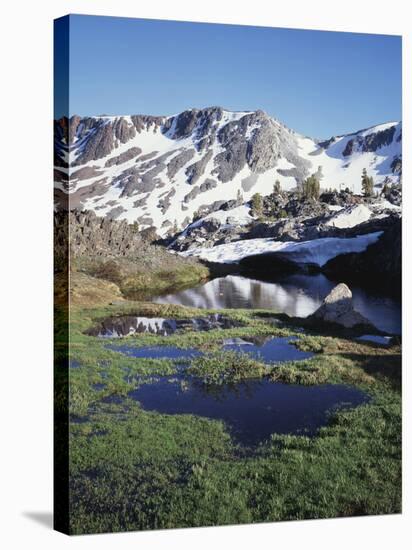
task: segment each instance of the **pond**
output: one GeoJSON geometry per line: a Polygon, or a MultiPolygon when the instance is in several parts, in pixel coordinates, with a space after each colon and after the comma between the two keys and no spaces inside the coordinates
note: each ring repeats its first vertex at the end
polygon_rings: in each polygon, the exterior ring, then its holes
{"type": "Polygon", "coordinates": [[[340,408],[352,408],[368,401],[368,396],[358,389],[343,385],[318,385],[314,386],[292,385],[271,382],[267,380],[254,380],[223,386],[206,386],[195,380],[177,377],[173,378],[161,378],[153,383],[144,384],[128,395],[138,401],[145,410],[154,411],[164,414],[189,414],[224,421],[235,441],[247,446],[254,446],[268,439],[271,434],[305,434],[309,436],[315,435],[319,428],[327,424],[331,412],[340,408]]]}
{"type": "Polygon", "coordinates": [[[242,325],[241,324],[220,314],[212,314],[204,317],[183,319],[162,318],[127,315],[106,318],[95,326],[87,330],[85,334],[105,338],[120,338],[138,333],[148,333],[166,336],[176,332],[188,330],[195,331],[206,331],[218,328],[230,328],[242,325]]]}
{"type": "Polygon", "coordinates": [[[267,338],[259,343],[255,343],[237,339],[224,342],[223,349],[249,354],[267,363],[274,362],[291,361],[307,359],[315,355],[310,352],[304,352],[295,347],[291,342],[297,338],[285,337],[267,338]]]}
{"type": "MultiPolygon", "coordinates": [[[[297,338],[285,337],[269,337],[256,342],[238,338],[224,340],[222,350],[230,350],[249,354],[268,363],[300,360],[307,359],[315,355],[310,352],[304,352],[295,347],[292,342],[297,338]]],[[[146,346],[138,347],[129,345],[125,346],[107,345],[107,348],[134,357],[152,359],[170,359],[183,360],[193,358],[202,355],[202,352],[195,348],[190,348],[186,349],[173,346],[146,346]]]]}
{"type": "MultiPolygon", "coordinates": [[[[264,309],[271,310],[275,313],[285,313],[290,316],[305,317],[313,313],[321,304],[323,300],[337,283],[330,280],[322,274],[309,275],[303,274],[283,276],[271,281],[265,281],[238,275],[232,275],[216,278],[201,285],[174,293],[155,297],[153,301],[157,303],[169,303],[193,307],[211,309],[242,308],[264,309]]],[[[401,310],[400,303],[395,299],[351,285],[354,306],[357,310],[371,321],[380,330],[399,335],[401,331],[401,310]]]]}
{"type": "Polygon", "coordinates": [[[126,346],[120,346],[108,345],[107,348],[127,355],[133,357],[151,359],[189,359],[203,354],[200,351],[194,348],[183,349],[173,346],[146,346],[142,347],[126,346]]]}

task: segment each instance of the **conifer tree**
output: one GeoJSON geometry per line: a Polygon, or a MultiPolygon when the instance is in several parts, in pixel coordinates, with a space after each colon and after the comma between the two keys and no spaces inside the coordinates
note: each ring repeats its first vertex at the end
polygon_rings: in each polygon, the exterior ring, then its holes
{"type": "Polygon", "coordinates": [[[251,204],[252,208],[252,213],[257,217],[261,217],[263,213],[263,201],[262,197],[260,193],[255,193],[252,198],[251,204]]]}
{"type": "Polygon", "coordinates": [[[275,195],[279,195],[281,191],[281,185],[279,180],[276,180],[273,187],[273,194],[275,195]]]}
{"type": "Polygon", "coordinates": [[[303,194],[305,198],[310,199],[318,200],[320,195],[320,184],[318,179],[315,174],[310,175],[303,183],[303,194]]]}
{"type": "Polygon", "coordinates": [[[374,182],[372,177],[367,174],[366,168],[364,168],[362,172],[361,184],[363,193],[365,197],[370,197],[373,195],[374,187],[374,182]]]}

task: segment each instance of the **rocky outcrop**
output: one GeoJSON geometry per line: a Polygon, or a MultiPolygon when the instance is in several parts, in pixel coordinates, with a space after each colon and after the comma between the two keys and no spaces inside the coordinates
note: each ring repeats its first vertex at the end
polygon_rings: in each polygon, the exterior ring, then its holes
{"type": "Polygon", "coordinates": [[[86,119],[80,135],[79,134],[79,139],[88,134],[88,139],[84,140],[84,144],[77,157],[72,163],[72,166],[78,166],[86,163],[92,160],[97,160],[109,155],[114,147],[114,134],[112,124],[105,124],[102,120],[96,121],[95,125],[93,119],[86,119]]]}
{"type": "Polygon", "coordinates": [[[131,118],[132,122],[137,133],[141,133],[143,130],[152,129],[156,133],[158,129],[165,123],[165,117],[160,116],[144,115],[132,115],[131,118]]]}
{"type": "Polygon", "coordinates": [[[176,190],[172,188],[169,192],[165,192],[167,193],[160,199],[158,203],[158,207],[161,209],[162,213],[164,213],[170,208],[171,202],[172,197],[176,194],[176,190]]]}
{"type": "Polygon", "coordinates": [[[389,145],[393,140],[395,133],[395,126],[390,127],[384,130],[369,134],[362,139],[362,152],[376,152],[380,148],[389,145]]]}
{"type": "Polygon", "coordinates": [[[188,166],[186,170],[187,182],[192,185],[195,184],[204,173],[207,165],[212,158],[214,152],[210,149],[200,160],[188,166]]]}
{"type": "Polygon", "coordinates": [[[191,202],[193,200],[201,193],[200,187],[199,186],[195,186],[187,195],[185,195],[184,199],[183,199],[185,203],[191,202]]]}
{"type": "Polygon", "coordinates": [[[77,166],[88,162],[92,160],[98,160],[108,155],[120,144],[125,144],[133,138],[144,129],[160,126],[164,121],[164,117],[157,117],[139,115],[133,116],[128,119],[124,117],[89,117],[81,118],[77,116],[72,117],[67,121],[60,125],[66,138],[66,142],[70,147],[75,143],[78,153],[72,165],[77,166]]]}
{"type": "Polygon", "coordinates": [[[222,107],[211,107],[199,110],[195,109],[187,110],[174,117],[170,117],[165,123],[162,130],[166,135],[172,139],[177,140],[193,135],[196,146],[199,151],[203,150],[210,146],[214,141],[216,133],[216,123],[222,119],[223,111],[222,107]]]}
{"type": "Polygon", "coordinates": [[[386,226],[383,227],[383,234],[377,242],[369,246],[364,252],[356,254],[346,254],[338,256],[328,262],[324,267],[324,272],[332,277],[342,277],[351,282],[360,282],[365,283],[370,287],[384,288],[387,293],[395,295],[401,295],[402,255],[402,226],[401,219],[396,216],[392,216],[381,222],[386,221],[386,226]]]}
{"type": "Polygon", "coordinates": [[[213,172],[221,182],[230,181],[247,164],[253,173],[257,174],[262,173],[276,166],[279,158],[285,158],[288,162],[293,164],[298,179],[303,179],[307,174],[310,163],[299,158],[297,142],[293,135],[289,133],[279,124],[262,111],[258,111],[247,114],[238,120],[229,122],[219,130],[217,137],[224,150],[214,158],[216,166],[213,172]]]}
{"type": "Polygon", "coordinates": [[[200,186],[200,191],[202,192],[206,192],[217,187],[217,185],[216,181],[210,178],[207,178],[200,186]]]}
{"type": "Polygon", "coordinates": [[[105,163],[105,167],[110,167],[115,165],[119,165],[133,159],[142,153],[142,150],[138,147],[133,147],[117,156],[110,159],[105,163]]]}
{"type": "Polygon", "coordinates": [[[354,309],[352,301],[352,293],[346,284],[340,283],[331,291],[323,301],[322,305],[309,317],[309,320],[318,321],[340,325],[346,328],[353,328],[359,326],[366,326],[370,327],[371,323],[362,315],[354,309]]]}
{"type": "Polygon", "coordinates": [[[173,179],[181,168],[194,157],[195,153],[195,149],[186,149],[174,157],[170,160],[167,166],[167,174],[169,179],[173,179]]]}
{"type": "Polygon", "coordinates": [[[55,213],[55,226],[62,228],[67,228],[67,233],[58,238],[59,247],[67,244],[67,236],[69,244],[71,255],[76,257],[85,255],[106,257],[113,256],[132,256],[139,253],[144,246],[144,242],[133,226],[128,224],[127,221],[115,221],[108,218],[97,217],[95,213],[88,211],[75,211],[68,213],[55,213]]]}
{"type": "Polygon", "coordinates": [[[90,166],[92,167],[84,167],[77,170],[72,173],[70,177],[70,181],[73,182],[77,180],[84,180],[94,178],[98,176],[100,176],[104,173],[103,171],[99,171],[95,166],[90,166]]]}
{"type": "MultiPolygon", "coordinates": [[[[294,241],[298,242],[329,237],[349,238],[380,231],[385,231],[395,224],[400,224],[400,212],[387,207],[385,201],[378,199],[369,201],[345,192],[324,194],[321,198],[334,203],[339,201],[340,211],[330,210],[328,202],[304,199],[297,193],[287,193],[283,192],[263,198],[263,216],[268,216],[267,220],[251,219],[247,226],[238,227],[235,220],[233,224],[221,223],[222,227],[211,226],[198,220],[216,210],[227,211],[227,216],[219,216],[223,221],[232,218],[230,211],[242,204],[234,200],[226,201],[217,201],[213,210],[209,208],[199,209],[196,227],[188,227],[183,236],[176,239],[172,247],[177,250],[184,251],[197,246],[202,242],[205,247],[241,239],[271,238],[277,241],[289,242],[294,241]],[[206,231],[209,227],[211,232],[206,231]]],[[[187,200],[192,200],[200,194],[196,185],[187,200]]]]}
{"type": "Polygon", "coordinates": [[[402,157],[400,156],[395,156],[392,161],[390,166],[393,174],[398,174],[402,175],[402,157]]]}
{"type": "Polygon", "coordinates": [[[375,152],[380,148],[389,145],[394,139],[396,129],[394,125],[383,130],[363,135],[365,131],[361,131],[352,138],[348,140],[342,154],[346,157],[352,155],[355,151],[370,152],[375,152]]]}

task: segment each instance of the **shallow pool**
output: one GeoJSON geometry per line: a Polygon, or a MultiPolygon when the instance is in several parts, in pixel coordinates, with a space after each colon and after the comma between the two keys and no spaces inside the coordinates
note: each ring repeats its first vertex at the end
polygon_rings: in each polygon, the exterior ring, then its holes
{"type": "Polygon", "coordinates": [[[267,339],[260,343],[256,343],[245,341],[227,341],[222,348],[226,350],[231,350],[251,355],[267,363],[308,359],[314,355],[313,353],[301,351],[292,344],[291,342],[297,338],[285,337],[277,337],[267,339]]]}
{"type": "Polygon", "coordinates": [[[171,378],[161,378],[154,383],[144,384],[128,395],[138,401],[144,409],[157,411],[164,414],[190,414],[224,421],[232,436],[240,443],[247,446],[254,446],[269,438],[271,434],[305,434],[311,436],[315,435],[318,429],[327,424],[330,413],[338,408],[349,408],[357,406],[368,401],[368,396],[356,388],[343,385],[318,385],[314,386],[292,385],[271,382],[265,379],[220,386],[205,386],[195,379],[188,379],[182,376],[171,378]]]}

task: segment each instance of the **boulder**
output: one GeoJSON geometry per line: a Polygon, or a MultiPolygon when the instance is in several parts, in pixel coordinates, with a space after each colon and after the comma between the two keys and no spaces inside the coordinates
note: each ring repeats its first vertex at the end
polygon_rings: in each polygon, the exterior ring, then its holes
{"type": "Polygon", "coordinates": [[[325,322],[338,324],[346,328],[352,328],[358,325],[366,325],[371,326],[370,321],[354,309],[352,301],[352,292],[346,284],[340,283],[327,295],[322,304],[310,317],[314,320],[319,320],[325,322]]]}

